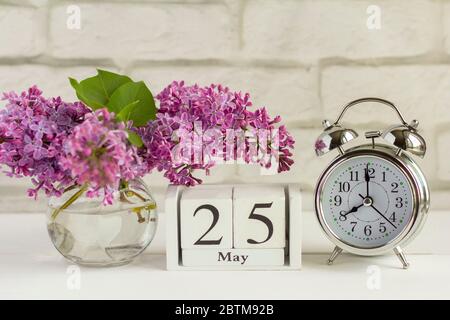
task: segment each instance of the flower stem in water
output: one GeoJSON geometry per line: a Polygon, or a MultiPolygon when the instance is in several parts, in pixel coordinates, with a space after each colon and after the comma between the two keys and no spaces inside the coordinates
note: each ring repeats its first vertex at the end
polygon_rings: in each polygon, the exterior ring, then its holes
{"type": "Polygon", "coordinates": [[[61,211],[67,208],[81,196],[82,196],[87,189],[88,187],[87,185],[83,185],[80,189],[79,191],[78,191],[67,200],[63,205],[59,207],[54,210],[51,216],[51,220],[54,222],[61,211]]]}
{"type": "MultiPolygon", "coordinates": [[[[138,221],[139,223],[143,223],[147,220],[142,216],[141,212],[143,209],[148,210],[152,210],[156,208],[156,203],[153,202],[145,206],[134,208],[132,210],[137,216],[138,217],[138,221]]],[[[132,190],[128,189],[126,190],[121,191],[121,201],[125,202],[129,202],[126,197],[131,197],[135,196],[139,198],[141,200],[145,202],[149,201],[148,200],[138,193],[132,190]]],[[[128,183],[124,184],[124,187],[128,187],[128,183]]]]}

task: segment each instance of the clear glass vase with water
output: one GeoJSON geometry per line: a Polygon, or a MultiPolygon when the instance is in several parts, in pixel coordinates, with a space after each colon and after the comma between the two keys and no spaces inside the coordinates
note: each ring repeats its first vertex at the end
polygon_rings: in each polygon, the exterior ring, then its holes
{"type": "Polygon", "coordinates": [[[152,241],[156,232],[158,215],[157,217],[156,204],[147,186],[140,178],[123,184],[115,195],[113,205],[102,205],[102,197],[87,198],[84,186],[77,186],[69,189],[60,197],[53,197],[49,200],[47,216],[47,227],[51,240],[58,251],[66,258],[72,262],[83,265],[100,267],[105,266],[116,266],[129,263],[143,252],[152,241]]]}

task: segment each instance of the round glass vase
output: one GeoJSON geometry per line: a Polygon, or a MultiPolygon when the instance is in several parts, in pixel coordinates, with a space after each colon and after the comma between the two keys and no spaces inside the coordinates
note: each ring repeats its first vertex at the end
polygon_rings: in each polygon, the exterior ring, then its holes
{"type": "Polygon", "coordinates": [[[53,197],[49,199],[47,214],[47,227],[51,240],[56,248],[64,257],[72,262],[82,265],[100,267],[124,265],[132,261],[144,251],[154,238],[157,225],[157,217],[156,204],[146,184],[140,179],[122,183],[121,189],[114,195],[113,205],[102,205],[103,196],[91,198],[86,196],[86,187],[78,186],[70,188],[60,197],[53,197]]]}

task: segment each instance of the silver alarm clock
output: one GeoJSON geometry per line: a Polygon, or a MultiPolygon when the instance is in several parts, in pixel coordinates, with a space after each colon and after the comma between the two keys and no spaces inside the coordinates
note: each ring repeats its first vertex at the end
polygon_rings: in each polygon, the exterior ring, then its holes
{"type": "Polygon", "coordinates": [[[430,202],[428,185],[423,173],[417,164],[408,154],[424,157],[426,150],[425,140],[417,133],[418,121],[414,120],[408,124],[394,104],[386,100],[378,98],[363,98],[351,102],[346,105],[335,122],[331,124],[326,119],[323,123],[325,129],[315,143],[315,153],[319,156],[335,149],[340,153],[319,177],[315,192],[315,210],[319,221],[327,236],[336,246],[328,261],[330,265],[343,250],[359,255],[378,255],[393,249],[405,269],[409,266],[402,248],[416,236],[425,222],[430,202]],[[389,128],[383,132],[377,131],[366,132],[365,136],[370,142],[345,150],[343,145],[359,136],[354,130],[342,127],[340,123],[346,111],[353,106],[366,102],[380,103],[391,107],[401,120],[400,124],[389,128]]]}

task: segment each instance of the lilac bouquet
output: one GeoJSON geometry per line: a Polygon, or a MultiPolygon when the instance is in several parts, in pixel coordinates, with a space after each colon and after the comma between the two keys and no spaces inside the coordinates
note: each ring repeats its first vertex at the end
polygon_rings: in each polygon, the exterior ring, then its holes
{"type": "Polygon", "coordinates": [[[277,172],[287,171],[293,163],[292,152],[294,141],[284,125],[278,126],[281,117],[270,118],[265,108],[249,110],[252,105],[249,94],[234,92],[220,85],[212,85],[207,87],[187,86],[182,82],[173,82],[156,96],[160,106],[157,110],[152,94],[143,82],[135,82],[125,76],[98,69],[98,75],[81,81],[69,79],[80,101],[72,103],[63,102],[61,98],[44,98],[37,86],[19,94],[13,92],[2,95],[7,105],[0,112],[0,163],[9,168],[7,175],[14,177],[30,177],[33,185],[27,193],[35,198],[41,189],[49,196],[61,196],[65,191],[75,188],[80,188],[78,195],[84,194],[88,197],[103,197],[103,204],[112,204],[118,191],[131,180],[142,177],[154,170],[162,171],[171,183],[192,186],[203,182],[194,176],[196,170],[206,170],[220,163],[242,159],[244,163],[257,163],[265,168],[275,168],[277,172]]]}

